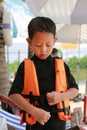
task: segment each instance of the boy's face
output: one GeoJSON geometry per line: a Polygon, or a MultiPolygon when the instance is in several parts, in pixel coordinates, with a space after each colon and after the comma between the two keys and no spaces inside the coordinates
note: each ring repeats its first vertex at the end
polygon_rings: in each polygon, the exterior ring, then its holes
{"type": "Polygon", "coordinates": [[[36,31],[32,39],[30,39],[28,38],[27,40],[29,44],[32,48],[34,52],[34,53],[38,58],[43,60],[47,58],[51,53],[56,40],[56,37],[55,39],[52,33],[42,32],[37,31],[37,33],[36,31]]]}

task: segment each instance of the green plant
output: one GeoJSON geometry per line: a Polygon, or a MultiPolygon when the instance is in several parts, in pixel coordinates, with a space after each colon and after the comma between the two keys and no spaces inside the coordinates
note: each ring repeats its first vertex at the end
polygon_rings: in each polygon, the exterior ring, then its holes
{"type": "Polygon", "coordinates": [[[76,80],[86,80],[87,76],[86,72],[87,74],[87,56],[85,56],[79,59],[77,57],[73,57],[69,59],[68,59],[67,63],[70,68],[71,72],[74,76],[76,80]],[[78,63],[78,61],[79,61],[79,62],[78,63]]]}
{"type": "MultiPolygon", "coordinates": [[[[87,76],[87,56],[83,56],[85,57],[80,58],[79,62],[80,61],[79,65],[78,62],[78,58],[77,57],[73,57],[67,60],[67,63],[71,71],[71,72],[74,76],[76,80],[86,80],[87,76]]],[[[14,61],[14,63],[12,63],[9,65],[10,71],[10,73],[13,73],[17,71],[19,64],[19,62],[18,61],[14,61]]]]}
{"type": "Polygon", "coordinates": [[[10,73],[13,73],[17,71],[19,64],[18,60],[17,62],[16,60],[15,62],[10,64],[10,73]]]}

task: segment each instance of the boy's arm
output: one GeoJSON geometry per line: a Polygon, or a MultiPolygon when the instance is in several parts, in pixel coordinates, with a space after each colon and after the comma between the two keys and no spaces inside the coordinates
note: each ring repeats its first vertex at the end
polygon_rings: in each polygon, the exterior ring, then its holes
{"type": "Polygon", "coordinates": [[[44,125],[44,123],[45,123],[49,120],[50,116],[50,113],[42,109],[36,107],[31,104],[25,100],[23,96],[20,95],[22,94],[20,94],[23,88],[24,84],[24,62],[22,62],[19,67],[17,71],[17,73],[14,81],[11,87],[11,89],[9,93],[9,96],[12,101],[19,107],[21,107],[19,108],[27,112],[33,116],[34,116],[37,121],[41,124],[44,125]]]}
{"type": "Polygon", "coordinates": [[[78,96],[78,89],[74,88],[71,88],[69,89],[65,92],[62,93],[54,91],[49,93],[47,93],[47,97],[48,103],[49,105],[53,105],[57,104],[57,103],[65,100],[74,98],[77,94],[78,96]]]}
{"type": "Polygon", "coordinates": [[[34,106],[28,102],[19,94],[13,94],[9,95],[9,98],[19,107],[21,107],[19,108],[25,111],[35,117],[35,118],[40,124],[44,125],[49,119],[51,117],[49,112],[46,111],[42,109],[38,108],[34,106]]]}
{"type": "Polygon", "coordinates": [[[75,78],[74,77],[71,73],[69,66],[65,63],[64,63],[66,75],[67,81],[67,87],[68,89],[73,88],[75,88],[79,90],[78,85],[76,82],[75,78]]]}
{"type": "Polygon", "coordinates": [[[74,88],[70,88],[65,92],[64,92],[62,96],[63,96],[63,100],[70,99],[72,99],[77,96],[79,92],[78,89],[74,88]]]}
{"type": "Polygon", "coordinates": [[[65,62],[64,64],[66,73],[67,83],[67,91],[62,93],[54,91],[49,93],[47,93],[47,98],[49,106],[50,105],[54,105],[61,101],[63,101],[67,99],[71,99],[78,95],[79,90],[78,92],[78,86],[75,80],[75,79],[71,73],[69,68],[67,64],[65,62]]]}

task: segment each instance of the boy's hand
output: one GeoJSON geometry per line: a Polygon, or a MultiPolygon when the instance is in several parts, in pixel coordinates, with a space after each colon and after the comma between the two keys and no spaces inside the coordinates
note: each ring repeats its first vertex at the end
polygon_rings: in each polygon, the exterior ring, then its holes
{"type": "Polygon", "coordinates": [[[42,125],[44,125],[47,121],[48,123],[48,121],[50,118],[51,117],[50,112],[48,112],[40,108],[37,108],[35,107],[33,115],[38,122],[42,125]]]}
{"type": "Polygon", "coordinates": [[[46,97],[47,97],[48,104],[50,105],[54,105],[61,101],[61,93],[60,92],[52,91],[54,92],[47,93],[46,97]]]}

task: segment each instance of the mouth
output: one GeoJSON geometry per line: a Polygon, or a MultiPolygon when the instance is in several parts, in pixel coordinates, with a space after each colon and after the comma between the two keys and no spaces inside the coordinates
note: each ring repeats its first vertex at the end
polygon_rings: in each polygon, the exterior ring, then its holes
{"type": "Polygon", "coordinates": [[[43,59],[47,57],[47,55],[46,54],[42,54],[39,56],[43,59]]]}

